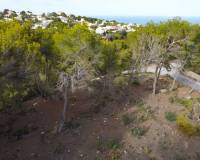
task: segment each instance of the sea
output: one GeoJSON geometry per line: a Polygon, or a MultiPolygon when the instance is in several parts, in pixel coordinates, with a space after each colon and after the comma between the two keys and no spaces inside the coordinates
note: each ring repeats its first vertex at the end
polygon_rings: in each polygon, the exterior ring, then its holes
{"type": "Polygon", "coordinates": [[[168,20],[176,18],[181,18],[179,19],[185,20],[191,23],[196,24],[200,24],[200,16],[198,17],[169,17],[153,16],[134,16],[130,17],[132,16],[127,17],[121,16],[99,16],[95,18],[98,18],[106,20],[113,20],[124,23],[139,24],[145,25],[146,24],[150,22],[158,23],[167,21],[168,20]]]}

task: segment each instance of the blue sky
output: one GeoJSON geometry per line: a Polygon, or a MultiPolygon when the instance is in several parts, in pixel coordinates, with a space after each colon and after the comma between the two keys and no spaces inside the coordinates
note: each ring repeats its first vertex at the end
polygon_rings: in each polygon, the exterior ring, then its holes
{"type": "Polygon", "coordinates": [[[18,11],[25,10],[29,10],[35,13],[49,12],[56,11],[64,11],[67,13],[72,13],[77,15],[96,16],[200,16],[200,0],[0,0],[0,11],[6,8],[11,9],[18,11]]]}

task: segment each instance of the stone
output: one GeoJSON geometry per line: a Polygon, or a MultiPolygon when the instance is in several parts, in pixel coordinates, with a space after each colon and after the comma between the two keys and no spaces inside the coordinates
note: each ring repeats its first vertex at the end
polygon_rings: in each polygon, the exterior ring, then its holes
{"type": "Polygon", "coordinates": [[[187,96],[186,99],[189,100],[193,98],[191,96],[187,96]]]}
{"type": "Polygon", "coordinates": [[[188,143],[186,142],[184,142],[184,145],[185,149],[188,149],[188,143]]]}
{"type": "Polygon", "coordinates": [[[160,93],[167,93],[168,90],[166,89],[162,89],[161,88],[160,93]]]}
{"type": "Polygon", "coordinates": [[[38,103],[36,102],[31,105],[35,107],[38,106],[38,103]]]}

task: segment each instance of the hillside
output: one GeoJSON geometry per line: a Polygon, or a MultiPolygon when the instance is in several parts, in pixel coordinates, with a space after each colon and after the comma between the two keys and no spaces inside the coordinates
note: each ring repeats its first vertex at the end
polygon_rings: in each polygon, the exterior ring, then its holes
{"type": "MultiPolygon", "coordinates": [[[[127,88],[121,95],[117,94],[109,98],[99,99],[95,99],[90,96],[86,90],[78,90],[70,99],[70,108],[67,115],[70,117],[70,122],[66,124],[64,132],[60,135],[54,134],[56,123],[57,125],[62,107],[62,101],[57,101],[50,99],[37,98],[25,103],[23,109],[13,116],[13,114],[1,113],[0,120],[1,124],[0,137],[0,160],[23,160],[27,159],[40,160],[48,159],[49,160],[62,159],[79,160],[113,160],[128,160],[132,159],[145,160],[155,159],[162,160],[177,159],[198,160],[200,154],[199,150],[200,144],[200,139],[197,137],[189,137],[180,131],[173,117],[185,112],[190,112],[183,105],[176,102],[172,103],[171,98],[186,98],[189,94],[189,88],[179,86],[173,93],[160,93],[153,97],[149,88],[149,77],[141,85],[127,88]],[[102,101],[107,101],[104,106],[102,101]]],[[[167,78],[163,78],[161,88],[169,88],[166,84],[170,82],[167,78]]],[[[189,95],[192,99],[199,98],[200,94],[195,92],[189,95]]]]}
{"type": "Polygon", "coordinates": [[[99,160],[130,160],[134,159],[143,160],[200,160],[200,154],[200,84],[199,80],[200,66],[200,25],[192,24],[179,18],[172,19],[165,22],[157,23],[151,22],[142,26],[121,23],[59,13],[53,13],[38,15],[23,11],[19,13],[9,10],[5,10],[1,13],[0,28],[0,141],[0,160],[99,160]]]}
{"type": "Polygon", "coordinates": [[[120,32],[124,31],[129,32],[133,31],[138,25],[134,24],[126,24],[117,22],[113,20],[113,21],[104,20],[100,19],[83,16],[76,16],[72,14],[67,14],[63,12],[55,13],[57,12],[48,13],[46,14],[44,13],[40,15],[33,14],[32,12],[28,11],[24,11],[18,12],[20,13],[10,10],[6,9],[2,12],[0,12],[0,19],[8,21],[12,20],[25,21],[33,21],[33,29],[41,28],[45,29],[46,28],[52,23],[57,22],[61,22],[68,26],[70,26],[74,24],[83,23],[88,24],[86,25],[90,28],[89,29],[93,30],[98,34],[102,35],[105,33],[111,32],[115,33],[116,32],[120,32]]]}

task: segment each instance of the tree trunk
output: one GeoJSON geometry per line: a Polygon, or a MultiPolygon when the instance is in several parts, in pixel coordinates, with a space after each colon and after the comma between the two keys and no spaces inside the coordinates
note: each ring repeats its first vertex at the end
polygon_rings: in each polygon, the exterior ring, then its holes
{"type": "Polygon", "coordinates": [[[58,129],[58,133],[61,133],[63,129],[64,125],[66,121],[66,113],[68,106],[68,93],[67,86],[65,86],[63,94],[65,95],[63,95],[64,99],[63,112],[62,111],[61,119],[58,129]]]}
{"type": "Polygon", "coordinates": [[[174,78],[172,85],[170,89],[170,91],[173,91],[174,89],[175,84],[176,80],[176,78],[174,78]]]}
{"type": "Polygon", "coordinates": [[[159,69],[157,77],[157,82],[159,80],[162,67],[163,67],[163,66],[162,62],[159,66],[159,69]]]}
{"type": "Polygon", "coordinates": [[[163,67],[163,63],[161,63],[156,66],[154,81],[153,86],[153,95],[157,94],[156,93],[157,83],[159,79],[162,67],[163,67]]]}
{"type": "Polygon", "coordinates": [[[129,81],[129,82],[131,85],[134,80],[134,65],[132,65],[131,69],[131,73],[129,81]]]}
{"type": "Polygon", "coordinates": [[[75,91],[75,85],[74,82],[75,84],[74,80],[74,76],[71,76],[71,92],[74,93],[75,91]]]}
{"type": "Polygon", "coordinates": [[[45,73],[46,83],[48,83],[49,79],[48,75],[49,75],[48,71],[49,69],[49,65],[47,57],[46,59],[45,62],[46,60],[45,69],[45,73]]]}
{"type": "Polygon", "coordinates": [[[154,76],[153,89],[153,95],[157,94],[156,93],[156,89],[158,78],[158,73],[159,65],[157,65],[156,68],[154,76]]]}

